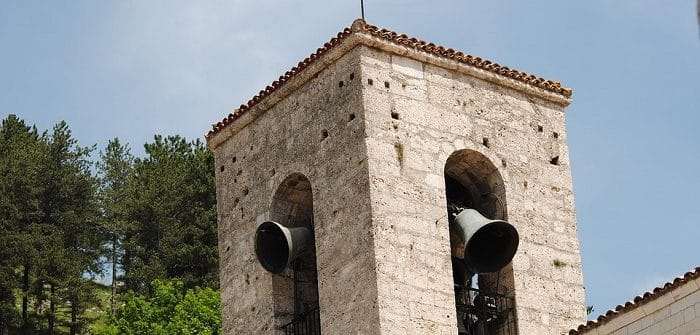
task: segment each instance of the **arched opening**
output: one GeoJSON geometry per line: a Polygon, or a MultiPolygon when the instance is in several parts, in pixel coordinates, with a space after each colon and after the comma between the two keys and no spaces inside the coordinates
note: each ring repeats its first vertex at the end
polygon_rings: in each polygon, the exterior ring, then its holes
{"type": "Polygon", "coordinates": [[[314,226],[313,217],[313,199],[311,185],[308,178],[301,174],[296,173],[288,176],[281,183],[273,197],[270,210],[270,220],[288,228],[306,228],[310,233],[310,237],[306,243],[306,249],[297,257],[281,272],[273,275],[272,281],[275,324],[284,330],[284,334],[320,334],[318,309],[319,305],[314,226]]]}
{"type": "Polygon", "coordinates": [[[513,293],[514,287],[511,259],[517,247],[517,232],[511,225],[504,223],[507,219],[506,193],[502,177],[495,165],[480,152],[465,149],[454,152],[447,160],[444,172],[446,191],[446,204],[450,226],[453,273],[455,288],[456,307],[459,326],[459,334],[516,334],[513,293]],[[488,265],[478,269],[463,256],[472,249],[472,257],[476,250],[488,256],[481,261],[488,265]],[[488,238],[482,238],[477,233],[471,234],[464,233],[466,227],[486,227],[500,231],[488,238]],[[462,214],[475,209],[478,214],[471,216],[468,222],[462,214]],[[503,254],[498,256],[492,256],[498,252],[503,254]],[[493,267],[489,262],[498,263],[493,267]]]}

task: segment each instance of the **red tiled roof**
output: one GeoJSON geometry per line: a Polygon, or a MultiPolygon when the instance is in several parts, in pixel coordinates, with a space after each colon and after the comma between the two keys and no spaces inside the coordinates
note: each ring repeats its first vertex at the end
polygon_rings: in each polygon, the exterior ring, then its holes
{"type": "Polygon", "coordinates": [[[681,277],[676,278],[672,281],[634,298],[632,301],[629,301],[623,305],[619,305],[613,310],[608,310],[605,314],[601,315],[595,320],[591,320],[575,329],[569,330],[569,335],[578,335],[595,328],[607,322],[621,314],[636,308],[672,291],[687,282],[700,277],[700,267],[696,267],[696,268],[686,273],[681,277]]]}
{"type": "Polygon", "coordinates": [[[312,64],[330,50],[342,43],[344,39],[353,34],[366,34],[383,40],[437,56],[449,59],[518,81],[570,98],[573,90],[561,86],[559,82],[545,79],[500,65],[484,59],[427,42],[368,24],[363,20],[357,19],[351,27],[346,28],[313,53],[260,92],[221,121],[213,125],[211,130],[205,135],[208,140],[249,110],[312,64]]]}

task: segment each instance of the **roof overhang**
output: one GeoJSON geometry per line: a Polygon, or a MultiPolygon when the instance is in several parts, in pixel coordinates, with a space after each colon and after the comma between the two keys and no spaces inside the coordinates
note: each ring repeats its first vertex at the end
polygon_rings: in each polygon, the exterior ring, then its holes
{"type": "Polygon", "coordinates": [[[345,29],[293,68],[219,122],[215,123],[205,137],[209,148],[213,150],[261,114],[283,99],[338,59],[358,45],[363,45],[475,77],[565,106],[571,103],[572,90],[564,87],[557,81],[548,80],[500,65],[480,58],[391,31],[377,28],[359,19],[354,21],[351,27],[345,29]]]}

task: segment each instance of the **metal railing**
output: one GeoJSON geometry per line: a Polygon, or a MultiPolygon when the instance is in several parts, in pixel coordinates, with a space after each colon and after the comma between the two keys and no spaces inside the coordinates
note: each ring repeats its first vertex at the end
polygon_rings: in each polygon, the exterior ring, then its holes
{"type": "MultiPolygon", "coordinates": [[[[474,288],[455,286],[459,334],[464,335],[516,335],[514,298],[496,293],[487,292],[474,288]]],[[[290,322],[280,327],[285,335],[321,335],[319,307],[316,307],[303,314],[298,315],[290,322]]]]}
{"type": "Polygon", "coordinates": [[[514,299],[501,294],[488,292],[470,287],[455,286],[459,333],[461,335],[516,335],[514,299]]]}
{"type": "Polygon", "coordinates": [[[285,335],[320,335],[320,321],[319,308],[317,307],[312,309],[305,313],[301,314],[297,316],[290,322],[286,324],[281,327],[285,335]]]}

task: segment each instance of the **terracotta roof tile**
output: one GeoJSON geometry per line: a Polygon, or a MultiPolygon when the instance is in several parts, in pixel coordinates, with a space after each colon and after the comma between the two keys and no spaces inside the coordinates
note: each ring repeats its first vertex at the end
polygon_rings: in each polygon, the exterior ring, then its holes
{"type": "Polygon", "coordinates": [[[569,335],[580,335],[599,326],[604,323],[608,322],[615,317],[636,308],[653,300],[675,289],[683,284],[700,277],[700,267],[696,267],[696,268],[686,273],[681,277],[675,278],[672,282],[668,282],[660,287],[656,287],[651,291],[635,297],[632,301],[628,301],[623,305],[616,306],[614,310],[609,310],[605,313],[594,320],[591,320],[575,329],[569,330],[569,335]]]}
{"type": "Polygon", "coordinates": [[[280,77],[267,87],[222,120],[212,126],[212,130],[206,134],[206,139],[210,138],[244,114],[253,107],[310,65],[349,36],[356,33],[365,34],[376,37],[389,42],[401,45],[437,56],[446,58],[522,82],[569,98],[572,94],[572,90],[561,86],[559,82],[545,79],[500,65],[487,60],[445,47],[417,39],[413,37],[371,25],[358,18],[351,27],[346,28],[325,44],[280,77]]]}

